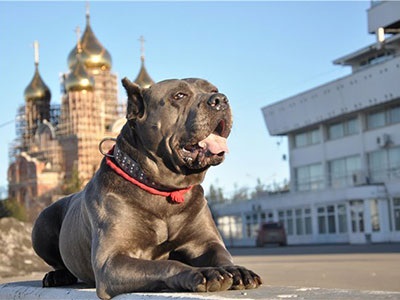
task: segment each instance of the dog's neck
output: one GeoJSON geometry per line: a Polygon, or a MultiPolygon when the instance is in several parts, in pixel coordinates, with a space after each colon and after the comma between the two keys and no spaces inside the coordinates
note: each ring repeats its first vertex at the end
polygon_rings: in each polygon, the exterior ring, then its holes
{"type": "Polygon", "coordinates": [[[155,182],[145,174],[138,163],[119,148],[117,144],[115,144],[106,157],[106,162],[109,167],[116,173],[137,186],[149,193],[162,196],[167,197],[173,202],[178,203],[184,202],[184,194],[192,189],[192,185],[184,189],[175,190],[171,191],[160,185],[155,182]],[[112,156],[116,162],[116,165],[111,159],[112,156]]]}

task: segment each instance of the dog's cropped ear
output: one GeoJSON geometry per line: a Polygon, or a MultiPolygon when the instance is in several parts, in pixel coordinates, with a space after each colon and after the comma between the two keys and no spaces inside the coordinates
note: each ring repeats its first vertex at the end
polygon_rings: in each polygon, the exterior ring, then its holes
{"type": "Polygon", "coordinates": [[[122,83],[124,87],[126,90],[128,98],[127,107],[127,111],[126,118],[129,120],[131,120],[142,117],[144,113],[144,106],[142,90],[140,86],[132,82],[127,78],[126,77],[122,79],[122,83]]]}

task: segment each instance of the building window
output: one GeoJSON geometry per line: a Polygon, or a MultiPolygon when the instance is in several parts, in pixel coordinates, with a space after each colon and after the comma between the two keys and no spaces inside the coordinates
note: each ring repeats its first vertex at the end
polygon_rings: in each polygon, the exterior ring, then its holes
{"type": "Polygon", "coordinates": [[[312,234],[312,224],[311,209],[307,208],[305,209],[304,210],[304,218],[305,230],[305,234],[310,235],[308,234],[312,234]]]}
{"type": "Polygon", "coordinates": [[[260,224],[258,221],[258,214],[253,214],[251,215],[247,215],[246,218],[246,237],[253,238],[253,237],[257,237],[257,232],[259,228],[260,224]]]}
{"type": "Polygon", "coordinates": [[[297,209],[295,210],[296,226],[296,233],[297,235],[301,235],[304,234],[303,227],[304,222],[303,217],[303,210],[301,209],[297,209]]]}
{"type": "Polygon", "coordinates": [[[287,232],[288,235],[292,235],[294,234],[294,230],[293,227],[294,227],[292,210],[287,210],[286,213],[287,232]]]}
{"type": "Polygon", "coordinates": [[[376,199],[374,199],[370,201],[370,207],[371,221],[372,231],[376,232],[379,231],[380,231],[380,222],[379,211],[378,200],[376,199]]]}
{"type": "Polygon", "coordinates": [[[356,156],[351,156],[330,161],[329,163],[330,185],[335,188],[350,186],[354,185],[362,180],[361,167],[361,160],[359,155],[354,155],[356,156]]]}
{"type": "Polygon", "coordinates": [[[222,216],[224,217],[219,217],[217,220],[218,228],[222,236],[226,239],[240,239],[243,237],[242,230],[242,218],[239,216],[222,216]]]}
{"type": "Polygon", "coordinates": [[[295,134],[294,139],[296,148],[303,147],[320,143],[320,132],[318,128],[316,129],[310,130],[308,131],[295,134]]]}
{"type": "Polygon", "coordinates": [[[353,200],[349,202],[351,203],[350,204],[351,224],[353,233],[363,233],[364,231],[364,208],[363,201],[361,200],[353,200]]]}
{"type": "Polygon", "coordinates": [[[393,124],[398,123],[400,122],[400,105],[396,105],[398,106],[394,106],[386,108],[382,110],[372,112],[367,115],[367,128],[369,129],[373,129],[393,124]]]}
{"type": "Polygon", "coordinates": [[[400,197],[396,198],[393,198],[394,216],[394,221],[395,229],[396,231],[400,231],[400,197]]]}
{"type": "Polygon", "coordinates": [[[296,168],[295,170],[296,182],[296,188],[298,191],[302,191],[319,190],[324,188],[324,180],[322,164],[318,162],[317,164],[313,164],[296,168]]]}
{"type": "Polygon", "coordinates": [[[318,228],[319,234],[325,234],[327,233],[326,224],[326,218],[325,207],[320,207],[317,209],[318,215],[318,228]]]}
{"type": "Polygon", "coordinates": [[[284,225],[287,235],[308,235],[312,234],[311,213],[311,208],[297,208],[299,209],[282,210],[278,212],[278,217],[279,221],[284,225]]]}
{"type": "Polygon", "coordinates": [[[346,208],[344,204],[336,205],[321,206],[317,208],[318,230],[319,234],[326,234],[347,233],[347,221],[346,208]]]}
{"type": "Polygon", "coordinates": [[[284,210],[286,211],[281,210],[283,211],[278,211],[278,218],[280,223],[284,224],[284,227],[287,235],[293,235],[294,233],[293,219],[292,210],[284,210]]]}
{"type": "Polygon", "coordinates": [[[359,125],[358,120],[357,118],[353,118],[342,122],[332,124],[328,126],[328,139],[331,140],[338,139],[347,136],[357,134],[359,131],[359,125]]]}
{"type": "Polygon", "coordinates": [[[336,229],[335,212],[335,206],[331,205],[327,207],[327,213],[328,229],[328,233],[336,233],[336,229]]]}
{"type": "Polygon", "coordinates": [[[368,156],[368,163],[370,174],[370,178],[373,183],[383,182],[389,179],[396,179],[400,178],[400,147],[394,147],[396,148],[383,149],[369,153],[368,156]]]}
{"type": "Polygon", "coordinates": [[[346,233],[347,231],[347,221],[346,206],[343,204],[337,206],[338,216],[338,229],[339,233],[346,233]]]}

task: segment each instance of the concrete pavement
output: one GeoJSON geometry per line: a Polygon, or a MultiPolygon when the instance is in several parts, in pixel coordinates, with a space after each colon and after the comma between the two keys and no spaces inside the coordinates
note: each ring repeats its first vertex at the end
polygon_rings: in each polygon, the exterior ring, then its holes
{"type": "MultiPolygon", "coordinates": [[[[265,283],[260,289],[241,291],[230,291],[219,293],[134,293],[119,296],[113,299],[125,299],[136,300],[141,299],[152,300],[197,299],[201,300],[254,299],[336,299],[400,299],[400,244],[383,244],[381,245],[337,245],[282,247],[230,249],[236,263],[254,270],[263,277],[265,283]]],[[[0,299],[97,299],[94,289],[87,289],[83,284],[73,287],[44,289],[40,288],[40,280],[44,274],[36,274],[28,278],[12,278],[0,280],[0,283],[8,282],[0,286],[0,299]]]]}
{"type": "MultiPolygon", "coordinates": [[[[260,299],[270,300],[275,299],[306,299],[343,300],[347,299],[360,300],[395,299],[400,299],[400,292],[370,291],[364,291],[337,289],[331,289],[285,286],[287,287],[264,286],[256,290],[234,291],[230,291],[217,293],[131,293],[117,296],[112,299],[118,300],[181,300],[235,300],[239,299],[243,300],[260,299]]],[[[76,300],[81,299],[89,300],[94,299],[98,299],[94,289],[88,289],[83,284],[65,288],[41,288],[41,281],[26,281],[0,285],[0,299],[29,300],[39,299],[46,300],[63,299],[67,300],[72,299],[76,300]]]]}
{"type": "Polygon", "coordinates": [[[254,270],[261,276],[266,284],[274,286],[294,286],[305,287],[334,288],[356,290],[400,291],[400,244],[391,244],[349,245],[290,246],[286,247],[251,248],[230,249],[236,263],[254,270]]]}

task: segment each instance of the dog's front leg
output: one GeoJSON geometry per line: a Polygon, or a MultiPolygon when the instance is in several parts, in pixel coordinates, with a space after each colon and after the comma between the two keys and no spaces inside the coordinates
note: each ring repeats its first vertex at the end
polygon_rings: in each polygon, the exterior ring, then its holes
{"type": "Polygon", "coordinates": [[[164,290],[177,291],[189,291],[200,292],[209,291],[226,290],[230,288],[232,284],[232,275],[226,270],[222,268],[198,268],[192,267],[177,261],[169,260],[146,260],[134,258],[122,253],[117,254],[109,257],[99,254],[95,255],[96,259],[93,263],[95,275],[97,296],[102,299],[109,299],[117,295],[130,292],[145,291],[160,291],[164,290]]]}
{"type": "MultiPolygon", "coordinates": [[[[203,280],[202,276],[197,276],[193,269],[181,263],[173,261],[157,261],[143,260],[130,257],[124,254],[118,254],[111,257],[105,257],[105,260],[95,262],[94,265],[97,295],[102,299],[108,299],[117,295],[130,292],[143,291],[159,291],[168,289],[177,290],[196,290],[196,285],[201,285],[203,280]]],[[[101,258],[101,254],[96,257],[101,258]]]]}
{"type": "Polygon", "coordinates": [[[253,289],[258,287],[262,284],[262,280],[260,276],[245,267],[234,265],[230,254],[219,240],[215,240],[214,242],[204,242],[203,245],[207,245],[203,250],[202,255],[197,252],[202,249],[202,244],[186,244],[187,247],[185,251],[189,264],[200,268],[209,266],[218,268],[222,268],[231,275],[232,279],[231,289],[253,289]]]}

